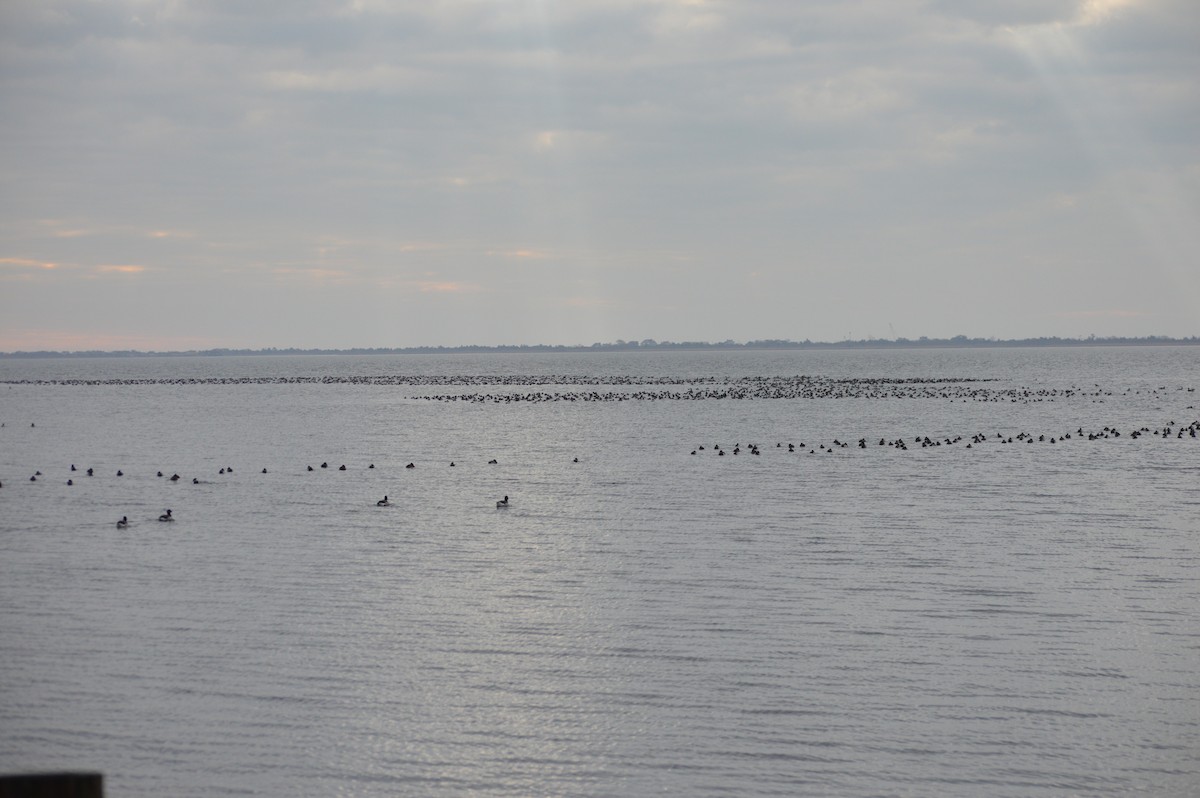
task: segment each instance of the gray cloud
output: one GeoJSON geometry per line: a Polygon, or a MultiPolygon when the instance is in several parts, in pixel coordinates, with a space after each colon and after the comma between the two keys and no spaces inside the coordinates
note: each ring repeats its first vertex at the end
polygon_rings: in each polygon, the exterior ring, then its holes
{"type": "Polygon", "coordinates": [[[515,341],[584,342],[634,335],[661,339],[834,338],[854,334],[956,335],[1195,334],[1200,288],[1188,260],[1199,241],[1191,223],[1199,209],[1197,12],[1187,2],[687,2],[680,0],[428,4],[415,2],[12,2],[0,9],[1,259],[69,264],[60,269],[0,269],[4,335],[41,327],[110,336],[113,313],[87,299],[116,303],[142,336],[168,335],[143,308],[182,292],[205,301],[171,316],[173,334],[223,345],[336,346],[515,341]],[[1127,304],[1148,274],[1172,285],[1172,300],[1143,312],[1127,304]],[[105,264],[145,267],[140,271],[96,271],[105,264]],[[1022,296],[1021,305],[977,299],[1022,296]]]}

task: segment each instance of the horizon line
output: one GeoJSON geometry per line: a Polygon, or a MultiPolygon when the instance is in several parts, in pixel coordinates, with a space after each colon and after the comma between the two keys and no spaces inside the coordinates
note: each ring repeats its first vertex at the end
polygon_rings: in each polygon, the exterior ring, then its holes
{"type": "Polygon", "coordinates": [[[655,340],[600,342],[590,344],[507,344],[427,345],[396,347],[364,347],[330,348],[277,347],[241,348],[219,347],[185,350],[39,350],[0,352],[0,358],[69,357],[303,355],[327,354],[342,355],[375,354],[458,354],[544,352],[580,353],[618,351],[768,349],[792,350],[815,349],[948,348],[1010,348],[1047,346],[1200,345],[1200,336],[1180,338],[1165,336],[1089,336],[1085,338],[1066,338],[1055,336],[1001,339],[958,336],[948,338],[875,338],[826,341],[775,339],[756,339],[740,342],[729,339],[720,342],[655,340]]]}

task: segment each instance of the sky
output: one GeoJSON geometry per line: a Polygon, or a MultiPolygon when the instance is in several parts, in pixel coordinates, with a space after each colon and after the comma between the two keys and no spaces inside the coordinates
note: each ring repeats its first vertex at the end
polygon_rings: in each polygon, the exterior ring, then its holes
{"type": "Polygon", "coordinates": [[[1194,0],[307,0],[3,0],[0,17],[0,351],[299,347],[324,348],[787,339],[1200,335],[1200,4],[1194,0]]]}

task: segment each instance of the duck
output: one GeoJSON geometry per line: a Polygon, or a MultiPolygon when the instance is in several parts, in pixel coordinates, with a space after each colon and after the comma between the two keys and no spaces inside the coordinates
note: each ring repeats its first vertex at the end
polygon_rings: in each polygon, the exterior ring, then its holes
{"type": "Polygon", "coordinates": [[[166,509],[165,513],[158,517],[158,521],[163,522],[173,522],[174,520],[171,509],[166,509]]]}
{"type": "Polygon", "coordinates": [[[116,522],[116,527],[119,529],[125,529],[128,525],[128,521],[127,516],[123,516],[121,519],[116,522]]]}
{"type": "Polygon", "coordinates": [[[391,506],[387,495],[386,495],[380,500],[376,502],[377,506],[391,506]]]}
{"type": "Polygon", "coordinates": [[[496,508],[505,508],[509,506],[509,496],[505,495],[502,500],[496,501],[496,508]]]}

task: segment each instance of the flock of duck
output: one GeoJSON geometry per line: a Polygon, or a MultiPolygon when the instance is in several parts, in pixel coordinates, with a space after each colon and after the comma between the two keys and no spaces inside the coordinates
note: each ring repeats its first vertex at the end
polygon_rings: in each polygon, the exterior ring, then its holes
{"type": "MultiPolygon", "coordinates": [[[[1099,430],[1085,432],[1081,426],[1073,433],[1035,435],[1025,432],[1007,436],[997,432],[993,437],[983,433],[972,434],[968,439],[961,436],[932,438],[927,435],[918,435],[911,439],[911,445],[925,448],[955,445],[967,439],[966,449],[990,442],[1004,445],[1022,443],[1028,444],[1041,443],[1054,444],[1076,439],[1092,441],[1122,438],[1123,434],[1118,428],[1106,426],[1099,430]]],[[[829,453],[853,446],[860,449],[866,449],[870,446],[886,446],[907,451],[910,443],[903,438],[890,439],[882,438],[873,444],[863,437],[853,443],[835,438],[830,445],[821,444],[809,446],[802,442],[798,444],[777,442],[775,446],[776,450],[786,448],[786,452],[829,453]]],[[[1125,436],[1132,440],[1147,437],[1155,438],[1200,439],[1200,419],[1185,425],[1178,425],[1172,421],[1160,428],[1153,429],[1143,426],[1129,431],[1125,436]]],[[[708,450],[719,456],[742,454],[743,446],[737,442],[730,451],[717,442],[708,449],[701,444],[690,451],[691,456],[708,450]]],[[[763,453],[757,443],[749,443],[743,448],[746,453],[757,456],[763,453]]]]}
{"type": "MultiPolygon", "coordinates": [[[[1060,434],[1034,434],[1023,432],[1013,435],[976,433],[969,436],[937,437],[918,435],[911,438],[879,438],[877,442],[861,437],[852,442],[834,438],[830,444],[820,443],[815,445],[777,442],[774,448],[789,453],[803,452],[832,454],[837,451],[853,448],[890,447],[905,452],[911,447],[929,448],[946,446],[951,447],[964,442],[967,449],[990,443],[1004,445],[1041,443],[1050,445],[1076,440],[1093,441],[1126,438],[1133,441],[1143,438],[1168,439],[1200,439],[1200,419],[1186,424],[1178,424],[1172,421],[1158,428],[1143,426],[1122,432],[1119,428],[1106,426],[1100,429],[1085,431],[1083,427],[1060,434]]],[[[752,456],[762,456],[762,449],[758,443],[735,443],[731,449],[716,442],[710,446],[698,445],[689,452],[692,456],[708,451],[719,457],[740,455],[744,452],[752,456]]],[[[82,473],[89,477],[95,476],[95,469],[91,467],[81,470],[71,463],[66,485],[75,485],[75,474],[82,473]]],[[[175,520],[172,509],[168,508],[156,519],[160,522],[169,523],[175,520]]],[[[168,477],[160,469],[155,476],[174,483],[183,479],[177,472],[168,477]]],[[[507,509],[510,505],[509,495],[495,502],[496,509],[507,509]]],[[[306,472],[332,468],[326,460],[318,466],[306,465],[306,472]]],[[[392,506],[388,496],[384,495],[375,505],[381,507],[392,506]]],[[[129,521],[126,515],[116,522],[117,529],[127,528],[129,521]]],[[[38,469],[28,480],[35,483],[46,476],[38,469]]],[[[232,465],[219,468],[218,475],[234,474],[232,465]]],[[[193,477],[190,482],[195,485],[205,484],[199,477],[193,477]]],[[[347,465],[341,464],[335,469],[343,472],[349,470],[347,465]]],[[[414,469],[417,465],[410,461],[403,468],[414,469]]],[[[498,459],[487,460],[488,465],[498,465],[498,459]]],[[[119,468],[115,473],[116,477],[126,476],[119,468]]],[[[375,463],[366,465],[367,470],[375,470],[375,463]]],[[[449,467],[456,467],[456,463],[450,460],[449,467]]],[[[262,468],[260,473],[267,474],[268,468],[262,468]]],[[[572,462],[579,463],[576,456],[572,462]]]]}
{"type": "Polygon", "coordinates": [[[1113,391],[1099,385],[1037,388],[995,386],[999,379],[954,377],[842,378],[809,375],[722,377],[705,376],[557,375],[455,375],[263,376],[153,379],[92,379],[4,380],[0,384],[91,386],[137,385],[214,385],[309,384],[434,387],[451,386],[488,386],[503,390],[411,395],[406,398],[430,401],[492,403],[537,402],[605,402],[679,400],[822,399],[940,399],[956,401],[1029,403],[1082,398],[1102,403],[1109,397],[1139,394],[1160,398],[1172,391],[1194,392],[1194,387],[1170,389],[1164,386],[1142,390],[1113,391]],[[551,389],[521,392],[512,388],[543,386],[551,389]],[[608,390],[571,390],[590,386],[603,386],[608,390]]]}
{"type": "MultiPolygon", "coordinates": [[[[785,377],[706,377],[530,375],[497,376],[493,375],[357,376],[3,381],[10,384],[77,385],[325,384],[443,386],[498,386],[504,391],[425,394],[407,398],[444,402],[503,403],[526,402],[605,402],[679,400],[832,399],[907,399],[1021,403],[1050,402],[1060,399],[1086,399],[1103,403],[1108,397],[1142,394],[1157,401],[1194,387],[1156,388],[1115,392],[1099,386],[1054,388],[1001,387],[987,384],[998,380],[971,378],[839,378],[803,376],[785,377]],[[513,393],[512,387],[550,386],[554,389],[513,393]],[[560,390],[603,385],[607,390],[560,390]]],[[[1083,427],[1059,434],[1002,433],[943,436],[918,435],[910,438],[839,440],[814,445],[777,442],[773,448],[790,453],[829,454],[843,449],[888,447],[899,450],[960,445],[970,449],[986,444],[1058,444],[1075,440],[1163,438],[1196,439],[1200,434],[1200,420],[1181,425],[1173,421],[1156,428],[1143,426],[1123,431],[1111,426],[1085,432],[1083,427]]],[[[757,443],[735,444],[730,450],[718,443],[693,447],[691,455],[705,453],[760,456],[763,452],[757,443]]],[[[169,507],[157,520],[168,524],[176,519],[169,507]]],[[[176,472],[168,477],[160,470],[156,476],[176,483],[183,478],[176,472]]],[[[72,463],[66,485],[74,485],[77,469],[72,463]]],[[[497,510],[509,507],[509,496],[495,502],[497,510]]],[[[392,506],[387,495],[375,503],[381,507],[392,506]]],[[[130,522],[124,515],[115,525],[124,529],[130,522]]],[[[35,482],[45,476],[38,470],[28,479],[35,482]]],[[[233,474],[234,468],[220,468],[219,475],[233,474]]],[[[200,477],[192,477],[191,484],[204,484],[200,477]]],[[[90,467],[83,472],[90,478],[96,474],[90,467]]],[[[329,462],[321,462],[319,469],[330,469],[329,462]]],[[[417,468],[411,461],[404,468],[417,468]]],[[[308,473],[318,468],[308,464],[308,473]]],[[[348,471],[344,463],[337,470],[348,471]]]]}
{"type": "MultiPolygon", "coordinates": [[[[654,388],[639,390],[544,390],[528,392],[471,392],[418,395],[410,398],[430,401],[486,403],[558,402],[689,401],[703,400],[832,399],[901,399],[1023,403],[1050,402],[1060,399],[1087,399],[1103,403],[1107,398],[1140,394],[1141,390],[1129,390],[1119,393],[1099,386],[1055,388],[1003,387],[987,385],[998,380],[974,378],[834,378],[797,375],[786,377],[694,378],[658,378],[641,381],[635,378],[606,378],[596,383],[559,377],[549,380],[528,377],[528,382],[502,381],[502,385],[568,385],[596,384],[626,386],[646,385],[654,388]]],[[[1144,391],[1147,396],[1159,398],[1173,390],[1163,386],[1144,391]]],[[[1194,392],[1194,388],[1177,387],[1175,391],[1194,392]]]]}
{"type": "MultiPolygon", "coordinates": [[[[97,476],[93,466],[82,470],[72,463],[68,468],[71,474],[82,473],[89,477],[97,476]]],[[[168,508],[156,520],[165,523],[176,521],[172,509],[168,508]]],[[[176,472],[167,478],[162,470],[156,472],[156,478],[163,478],[172,483],[178,482],[183,478],[176,472]]],[[[510,505],[509,495],[504,495],[502,499],[495,502],[496,509],[507,509],[510,505]]],[[[31,483],[47,478],[41,470],[37,470],[28,478],[31,483]]],[[[130,523],[127,516],[122,516],[116,523],[116,529],[126,529],[130,523]]],[[[383,507],[393,506],[387,494],[382,499],[376,502],[376,506],[383,507]]],[[[226,466],[219,469],[218,474],[223,475],[233,474],[234,470],[232,466],[226,466]]],[[[197,485],[206,484],[204,480],[193,476],[190,484],[197,485]]],[[[76,479],[72,476],[66,480],[66,486],[74,486],[76,479]]],[[[125,472],[119,468],[115,473],[115,477],[125,477],[125,472]]],[[[330,469],[328,461],[320,463],[319,469],[330,469]]],[[[345,472],[349,470],[346,464],[341,464],[336,470],[345,472]]],[[[407,469],[416,469],[416,463],[410,462],[403,467],[407,469]]],[[[499,461],[493,458],[487,461],[488,465],[498,465],[499,461]]],[[[308,464],[305,471],[312,472],[318,469],[308,464]]],[[[376,466],[372,463],[367,466],[367,470],[374,470],[376,466]]],[[[269,473],[267,468],[262,468],[260,474],[269,473]]],[[[450,460],[449,467],[456,467],[456,463],[450,460]]],[[[577,457],[571,462],[578,463],[577,457]]],[[[0,489],[4,483],[0,480],[0,489]]]]}

